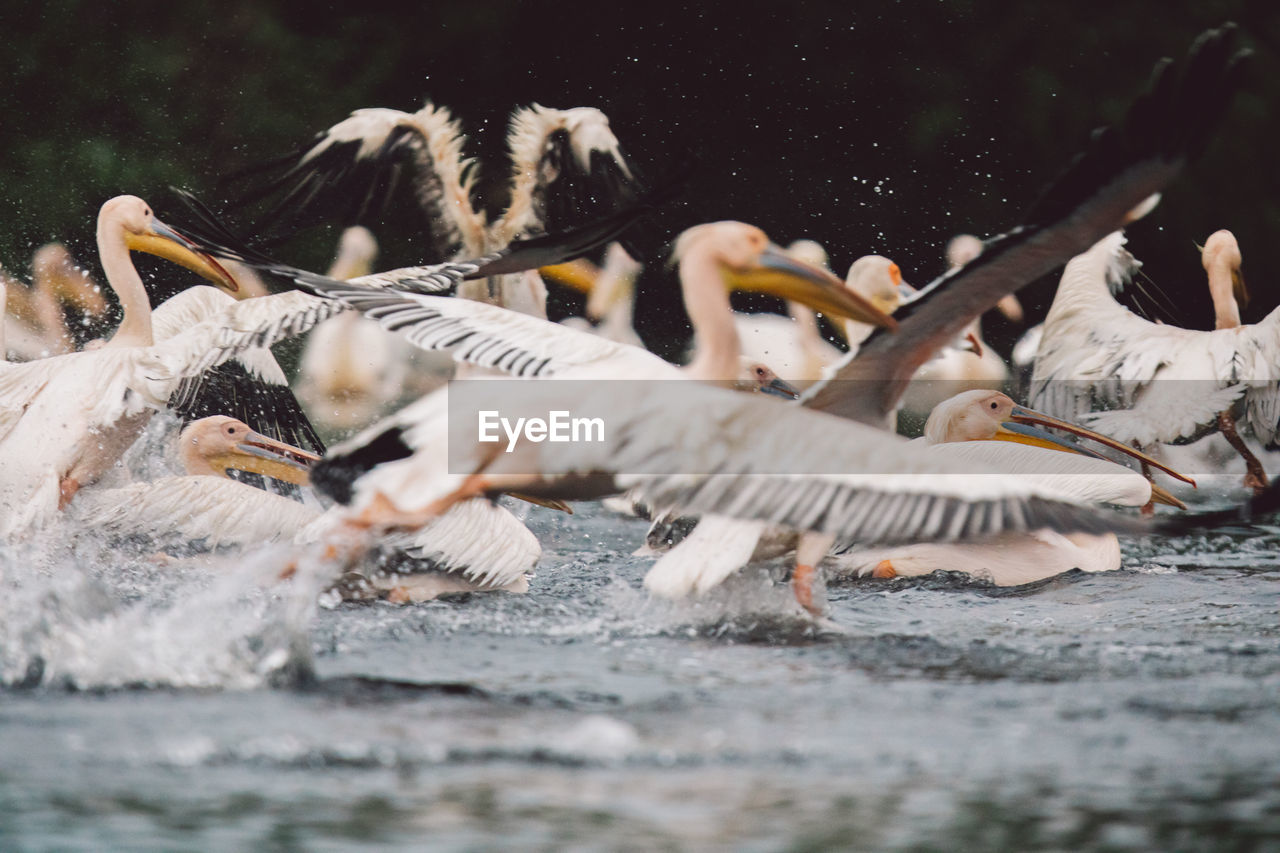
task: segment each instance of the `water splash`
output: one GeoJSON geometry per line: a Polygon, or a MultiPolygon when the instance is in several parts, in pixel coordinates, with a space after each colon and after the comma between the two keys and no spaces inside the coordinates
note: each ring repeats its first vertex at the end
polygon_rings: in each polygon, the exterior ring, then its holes
{"type": "Polygon", "coordinates": [[[317,597],[327,575],[305,560],[291,579],[279,582],[280,569],[291,559],[286,548],[262,548],[232,557],[213,555],[175,560],[128,553],[81,534],[61,543],[53,535],[26,546],[0,547],[0,683],[11,686],[49,686],[79,689],[158,687],[245,689],[309,678],[311,661],[308,632],[317,597]]]}

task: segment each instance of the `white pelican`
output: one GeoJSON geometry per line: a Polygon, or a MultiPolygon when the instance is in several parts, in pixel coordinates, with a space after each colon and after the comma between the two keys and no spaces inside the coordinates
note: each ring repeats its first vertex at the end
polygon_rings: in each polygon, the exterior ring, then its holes
{"type": "Polygon", "coordinates": [[[316,508],[229,478],[228,469],[250,472],[303,486],[308,483],[307,468],[320,457],[253,431],[241,421],[227,416],[213,416],[192,422],[179,434],[177,455],[186,475],[129,484],[120,488],[84,490],[72,504],[74,519],[98,532],[114,536],[143,536],[168,542],[201,542],[210,549],[226,544],[245,545],[290,539],[320,514],[316,508]]]}
{"type": "Polygon", "coordinates": [[[163,407],[168,395],[156,401],[146,388],[145,370],[140,359],[154,343],[150,304],[143,284],[128,255],[131,249],[145,251],[177,262],[233,291],[237,285],[213,259],[194,251],[187,240],[156,219],[147,204],[134,196],[120,196],[105,203],[98,217],[97,243],[104,272],[123,309],[123,318],[113,337],[101,348],[11,366],[0,377],[0,466],[6,473],[0,480],[0,535],[10,535],[46,523],[82,486],[97,479],[133,441],[149,416],[147,400],[163,407]]]}
{"type": "Polygon", "coordinates": [[[1206,241],[1202,256],[1215,309],[1215,330],[1206,332],[1153,323],[1135,315],[1115,301],[1109,288],[1121,282],[1137,266],[1120,232],[1113,233],[1068,263],[1046,321],[1033,373],[1031,399],[1044,409],[1076,418],[1098,411],[1089,420],[1117,437],[1149,449],[1163,443],[1182,443],[1219,430],[1246,462],[1245,485],[1259,492],[1268,484],[1264,469],[1236,432],[1240,418],[1269,450],[1280,445],[1280,391],[1280,309],[1253,326],[1241,326],[1236,298],[1244,295],[1240,249],[1229,231],[1217,231],[1206,241]]]}
{"type": "MultiPolygon", "coordinates": [[[[978,389],[962,393],[938,406],[930,416],[924,437],[901,446],[899,453],[912,447],[921,460],[982,466],[980,479],[1031,484],[1076,502],[1142,506],[1152,499],[1181,507],[1175,498],[1134,471],[1101,458],[1086,449],[1057,438],[1036,425],[1068,430],[1150,463],[1154,460],[1096,433],[1014,404],[1005,394],[978,389]]],[[[1046,529],[997,533],[993,557],[989,542],[906,544],[878,549],[838,550],[819,567],[839,575],[875,573],[876,578],[902,574],[926,574],[938,568],[967,572],[979,565],[999,584],[1028,582],[1038,570],[1049,576],[1077,567],[1095,570],[1119,567],[1119,547],[1113,534],[1063,533],[1046,529]],[[1086,566],[1060,565],[1061,561],[1080,560],[1079,553],[1108,554],[1114,551],[1116,564],[1091,562],[1086,566]],[[1037,554],[1039,561],[1019,567],[1019,556],[1037,554]],[[1062,549],[1053,562],[1045,560],[1052,544],[1062,549]],[[940,564],[954,555],[955,565],[940,564]],[[1109,537],[1109,545],[1097,541],[1109,537]]],[[[713,516],[701,519],[691,532],[656,562],[645,578],[645,587],[660,597],[675,598],[709,591],[748,562],[775,558],[799,548],[798,566],[818,567],[826,554],[815,546],[805,553],[806,539],[794,530],[713,516]]],[[[812,589],[799,596],[803,605],[812,607],[812,589]]],[[[798,569],[802,585],[807,573],[798,569]]]]}
{"type": "MultiPolygon", "coordinates": [[[[277,541],[309,542],[322,538],[337,515],[230,479],[228,469],[250,472],[299,485],[309,485],[308,468],[319,459],[317,455],[257,433],[236,418],[213,416],[190,423],[177,439],[178,455],[185,473],[110,489],[85,489],[71,506],[74,522],[110,537],[145,537],[163,546],[246,547],[277,541]]],[[[411,537],[399,537],[389,542],[381,560],[393,565],[391,571],[371,572],[362,582],[395,602],[422,601],[445,592],[499,590],[525,593],[529,587],[525,576],[541,555],[541,548],[520,522],[505,509],[483,502],[474,502],[449,513],[411,537]]]]}
{"type": "MultiPolygon", "coordinates": [[[[345,312],[317,326],[309,333],[300,358],[295,388],[300,401],[306,406],[314,422],[328,429],[344,431],[366,426],[400,395],[406,374],[407,358],[402,350],[403,342],[357,312],[345,312]]],[[[336,258],[326,274],[335,279],[346,280],[370,274],[378,249],[373,235],[362,226],[344,229],[336,258]]]]}
{"type": "MultiPolygon", "coordinates": [[[[593,108],[551,109],[535,104],[512,113],[508,141],[511,164],[510,202],[502,215],[491,222],[473,200],[478,164],[462,155],[465,138],[447,109],[428,103],[415,114],[391,109],[362,109],[317,136],[300,151],[268,166],[290,166],[280,177],[249,195],[251,199],[284,190],[268,218],[272,221],[310,221],[335,215],[346,224],[354,224],[385,207],[395,181],[386,179],[406,167],[412,174],[416,196],[425,214],[438,261],[479,256],[504,248],[517,238],[571,227],[638,200],[641,187],[603,113],[593,108]]],[[[461,285],[458,295],[545,317],[545,285],[531,270],[488,282],[476,280],[461,285]]],[[[632,237],[623,243],[634,256],[641,256],[632,237]]]]}
{"type": "MultiPolygon", "coordinates": [[[[843,352],[823,338],[814,312],[806,306],[789,300],[786,317],[770,313],[735,314],[735,320],[745,356],[770,364],[784,376],[803,388],[823,377],[824,371],[843,356],[843,352]]],[[[845,285],[849,291],[867,300],[883,313],[890,314],[915,290],[903,281],[899,267],[887,258],[870,254],[855,261],[847,272],[845,285]]],[[[823,269],[827,268],[827,254],[820,244],[809,240],[799,240],[786,250],[800,260],[823,269]]],[[[836,325],[852,351],[872,332],[873,325],[845,318],[836,325]]]]}
{"type": "MultiPolygon", "coordinates": [[[[971,389],[936,407],[929,417],[921,443],[931,452],[950,457],[979,461],[1010,476],[1025,478],[1091,503],[1141,508],[1151,500],[1184,508],[1177,499],[1135,471],[1096,456],[1082,455],[1078,446],[1061,442],[1045,431],[1027,428],[1028,412],[1002,393],[971,389]],[[1011,448],[1007,442],[1025,442],[1011,448]]],[[[1026,533],[1008,533],[974,543],[923,543],[851,551],[830,557],[824,567],[829,577],[858,575],[885,578],[926,575],[936,571],[963,572],[1001,586],[1024,584],[1075,569],[1090,572],[1112,571],[1120,568],[1120,546],[1115,534],[1062,533],[1047,528],[1026,533]]]]}
{"type": "Polygon", "coordinates": [[[98,318],[105,314],[107,305],[99,287],[74,261],[66,247],[59,243],[49,243],[37,250],[32,260],[33,282],[29,289],[14,281],[10,295],[8,315],[0,313],[0,319],[7,327],[8,351],[18,360],[28,360],[71,352],[76,347],[66,323],[65,310],[74,309],[87,318],[98,318]]]}

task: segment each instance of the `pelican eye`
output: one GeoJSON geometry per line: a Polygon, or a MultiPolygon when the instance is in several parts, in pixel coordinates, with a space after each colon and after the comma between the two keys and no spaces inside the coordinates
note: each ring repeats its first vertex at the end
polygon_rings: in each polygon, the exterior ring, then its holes
{"type": "Polygon", "coordinates": [[[996,410],[998,407],[998,403],[994,401],[990,404],[990,406],[992,410],[996,410]]]}

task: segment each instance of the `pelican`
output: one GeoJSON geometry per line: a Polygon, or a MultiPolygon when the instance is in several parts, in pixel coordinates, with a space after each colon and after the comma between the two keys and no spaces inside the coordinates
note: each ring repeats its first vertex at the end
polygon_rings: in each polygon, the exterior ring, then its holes
{"type": "MultiPolygon", "coordinates": [[[[986,470],[979,478],[1030,483],[1085,504],[1103,503],[1126,506],[1142,506],[1152,499],[1185,509],[1177,499],[1139,474],[1039,428],[1045,426],[1068,431],[1155,465],[1153,459],[1102,435],[1017,405],[1003,393],[980,390],[965,391],[935,408],[926,424],[925,437],[908,442],[924,460],[981,466],[986,470]]],[[[1077,567],[1092,571],[1119,568],[1119,546],[1114,534],[1062,533],[1048,529],[998,533],[994,540],[971,543],[902,544],[893,548],[838,550],[820,565],[831,576],[872,573],[877,577],[927,573],[940,568],[990,576],[997,584],[1022,583],[1077,567]],[[1100,557],[1114,553],[1114,563],[1094,559],[1081,565],[1061,565],[1063,561],[1082,563],[1081,553],[1100,557]],[[1061,549],[1052,562],[1044,556],[1052,551],[1051,544],[1061,549]],[[1025,566],[1019,556],[1039,555],[1025,566]]],[[[701,519],[691,533],[657,561],[646,576],[644,586],[659,597],[678,598],[707,592],[747,563],[771,559],[806,547],[805,538],[794,530],[712,516],[701,519]]],[[[797,559],[812,558],[816,567],[825,555],[815,548],[797,559]]],[[[1162,464],[1160,469],[1182,477],[1162,464]]],[[[812,607],[812,589],[807,596],[812,607]]]]}
{"type": "MultiPolygon", "coordinates": [[[[1008,396],[998,392],[971,389],[937,406],[929,416],[921,443],[934,453],[979,461],[1010,476],[1026,478],[1088,502],[1126,507],[1141,507],[1152,501],[1186,509],[1175,497],[1133,470],[1096,456],[1082,455],[1082,449],[1028,423],[1038,423],[1063,428],[1062,422],[1016,405],[1008,396]],[[1021,442],[1014,448],[1004,442],[1021,442]]],[[[858,575],[879,578],[926,575],[936,571],[963,572],[1005,587],[1039,580],[1074,569],[1091,572],[1118,570],[1122,554],[1116,534],[1062,533],[1048,528],[1022,533],[1007,533],[976,543],[920,543],[893,547],[862,549],[831,556],[824,567],[829,578],[858,575]]],[[[1097,435],[1077,428],[1072,431],[1093,438],[1097,435]]],[[[1124,447],[1108,440],[1107,447],[1124,447]]]]}
{"type": "Polygon", "coordinates": [[[135,196],[119,196],[105,203],[98,217],[97,241],[104,272],[123,309],[123,319],[111,339],[101,348],[12,366],[0,376],[0,465],[6,473],[0,480],[0,535],[10,535],[47,522],[58,509],[67,504],[81,486],[96,480],[135,439],[150,414],[140,358],[154,342],[150,304],[143,284],[129,257],[131,248],[174,260],[233,292],[237,283],[209,256],[196,252],[185,238],[155,218],[147,204],[135,196]]]}
{"type": "MultiPolygon", "coordinates": [[[[750,358],[768,363],[802,388],[822,378],[825,370],[840,359],[843,353],[821,336],[816,316],[808,307],[789,300],[787,317],[767,313],[735,314],[735,321],[745,354],[750,358]]],[[[846,276],[845,286],[851,292],[865,299],[885,314],[892,314],[904,298],[915,290],[904,282],[899,267],[888,259],[874,254],[859,258],[852,264],[846,276]]],[[[798,240],[786,250],[800,260],[821,268],[827,268],[827,254],[820,244],[809,240],[798,240]]],[[[875,329],[875,326],[846,318],[837,325],[852,351],[875,329]]]]}
{"type": "MultiPolygon", "coordinates": [[[[355,224],[385,207],[394,181],[385,179],[405,168],[411,173],[437,260],[476,257],[505,248],[515,239],[575,226],[637,200],[642,187],[602,112],[593,108],[551,109],[536,104],[514,111],[507,140],[511,164],[510,201],[502,215],[491,222],[472,200],[478,173],[476,160],[463,156],[465,137],[448,110],[428,102],[415,114],[385,108],[361,109],[317,136],[299,151],[267,167],[289,166],[279,177],[249,194],[250,200],[282,191],[268,219],[281,222],[325,219],[333,209],[343,224],[355,224]]],[[[545,318],[545,285],[535,272],[524,271],[490,281],[472,280],[460,286],[458,294],[545,318]]],[[[633,257],[642,255],[633,236],[623,240],[633,257]]]]}
{"type": "Polygon", "coordinates": [[[10,352],[19,360],[28,360],[72,352],[76,347],[66,323],[66,309],[74,309],[86,317],[98,318],[105,314],[107,305],[97,284],[82,270],[78,268],[66,247],[59,243],[49,243],[37,250],[32,260],[33,286],[29,289],[13,281],[8,315],[0,314],[6,326],[10,352]]]}
{"type": "MultiPolygon", "coordinates": [[[[336,517],[313,504],[304,504],[229,478],[228,469],[250,472],[302,486],[309,485],[309,468],[321,457],[253,431],[243,422],[227,416],[212,416],[189,423],[177,440],[178,456],[185,473],[110,489],[85,489],[71,507],[73,521],[108,537],[144,537],[166,546],[200,544],[207,548],[246,547],[277,541],[304,543],[320,539],[336,517]]],[[[524,593],[529,588],[525,575],[536,563],[542,549],[519,521],[506,510],[480,501],[453,511],[414,535],[393,540],[383,558],[395,568],[362,577],[363,583],[397,603],[428,600],[444,592],[500,590],[524,593]]]]}
{"type": "Polygon", "coordinates": [[[298,485],[308,484],[307,469],[319,456],[255,432],[240,420],[225,416],[213,416],[192,422],[182,430],[178,440],[178,458],[186,474],[109,489],[85,489],[72,505],[75,520],[91,529],[112,536],[145,536],[153,539],[182,542],[202,541],[209,549],[228,544],[244,545],[290,539],[320,514],[316,508],[229,478],[228,469],[255,473],[298,485]]]}
{"type": "Polygon", "coordinates": [[[1230,231],[1221,230],[1208,237],[1201,255],[1215,309],[1215,330],[1205,332],[1152,323],[1116,303],[1109,288],[1121,282],[1138,264],[1124,248],[1124,234],[1115,231],[1067,264],[1046,321],[1033,372],[1031,398],[1037,406],[1075,418],[1085,417],[1109,433],[1144,448],[1188,441],[1219,431],[1246,462],[1245,486],[1261,492],[1269,482],[1261,464],[1245,444],[1236,427],[1240,418],[1269,450],[1280,446],[1280,391],[1280,310],[1274,311],[1257,324],[1241,326],[1237,298],[1245,297],[1239,246],[1230,231]]]}
{"type": "MultiPolygon", "coordinates": [[[[400,347],[401,339],[387,333],[357,312],[345,312],[317,326],[309,334],[299,362],[296,392],[316,423],[330,430],[349,430],[367,425],[400,395],[406,374],[407,359],[400,347]]],[[[370,274],[378,249],[372,233],[359,225],[344,230],[335,259],[326,275],[345,281],[370,274]]]]}
{"type": "MultiPolygon", "coordinates": [[[[931,412],[945,400],[962,391],[977,389],[999,390],[1008,379],[1008,368],[998,354],[982,341],[981,318],[975,318],[959,335],[967,342],[967,346],[951,345],[945,346],[915,374],[903,397],[902,406],[907,411],[924,415],[931,412]]],[[[979,239],[970,234],[959,234],[948,243],[946,253],[949,270],[957,270],[981,255],[983,244],[979,239]]],[[[1014,294],[1008,294],[997,303],[997,309],[1011,318],[1021,316],[1021,307],[1014,294]]]]}

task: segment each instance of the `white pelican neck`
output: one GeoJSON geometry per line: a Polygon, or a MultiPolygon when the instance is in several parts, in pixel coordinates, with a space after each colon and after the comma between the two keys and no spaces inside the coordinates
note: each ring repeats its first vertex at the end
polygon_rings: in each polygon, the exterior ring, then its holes
{"type": "Polygon", "coordinates": [[[718,262],[708,253],[694,246],[681,261],[680,274],[685,305],[695,332],[697,351],[687,370],[688,374],[702,381],[730,381],[736,378],[741,368],[741,344],[733,319],[728,292],[721,275],[718,262]]]}
{"type": "Polygon", "coordinates": [[[132,262],[121,224],[112,217],[100,213],[97,229],[97,244],[102,265],[108,284],[118,296],[123,312],[122,321],[107,345],[111,347],[136,346],[151,346],[154,342],[151,318],[151,305],[143,282],[132,262]]]}

